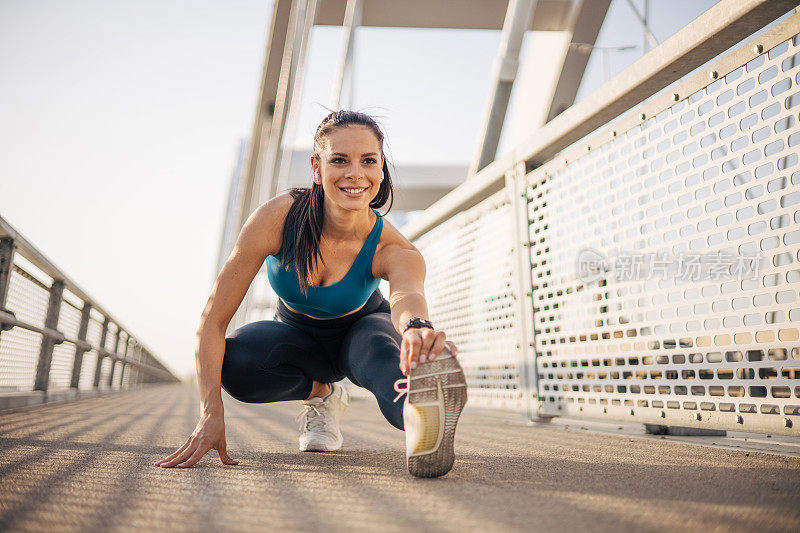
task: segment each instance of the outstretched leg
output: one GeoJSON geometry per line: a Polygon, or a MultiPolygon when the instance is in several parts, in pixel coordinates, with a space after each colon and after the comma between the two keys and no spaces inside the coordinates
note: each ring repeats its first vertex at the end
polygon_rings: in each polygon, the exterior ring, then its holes
{"type": "Polygon", "coordinates": [[[339,365],[341,369],[354,384],[366,388],[375,395],[382,414],[396,428],[403,430],[402,402],[392,402],[397,394],[394,389],[394,382],[405,377],[399,368],[400,348],[402,337],[395,329],[391,321],[390,314],[385,312],[375,312],[358,319],[349,329],[343,341],[339,358],[339,365]]]}

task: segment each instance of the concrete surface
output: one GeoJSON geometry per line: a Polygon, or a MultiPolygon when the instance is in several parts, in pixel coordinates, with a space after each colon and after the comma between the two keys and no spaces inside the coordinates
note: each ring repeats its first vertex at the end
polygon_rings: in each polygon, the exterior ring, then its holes
{"type": "Polygon", "coordinates": [[[446,531],[800,531],[800,457],[709,446],[700,446],[661,438],[568,429],[562,424],[524,424],[473,410],[465,413],[456,438],[456,465],[446,477],[432,480],[413,479],[405,470],[403,436],[382,419],[373,401],[355,400],[341,421],[345,442],[342,451],[324,454],[296,452],[298,403],[250,405],[225,397],[229,454],[242,464],[223,467],[214,451],[189,469],[161,469],[151,464],[175,450],[193,430],[199,415],[195,387],[166,385],[58,405],[47,405],[0,415],[0,531],[446,531]]]}

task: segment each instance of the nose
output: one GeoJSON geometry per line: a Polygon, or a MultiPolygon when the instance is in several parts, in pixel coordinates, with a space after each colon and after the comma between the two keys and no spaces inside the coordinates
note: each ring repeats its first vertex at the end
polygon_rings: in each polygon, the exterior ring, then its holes
{"type": "Polygon", "coordinates": [[[347,174],[347,178],[353,181],[357,181],[361,178],[365,177],[363,170],[359,162],[353,162],[348,170],[347,174]]]}

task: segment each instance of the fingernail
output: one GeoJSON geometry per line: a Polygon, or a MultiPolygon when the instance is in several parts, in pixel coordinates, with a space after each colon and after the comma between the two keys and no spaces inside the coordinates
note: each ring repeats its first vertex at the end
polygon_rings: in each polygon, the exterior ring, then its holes
{"type": "Polygon", "coordinates": [[[434,360],[434,359],[436,356],[437,355],[432,352],[431,352],[428,357],[429,362],[430,361],[434,360]]]}
{"type": "Polygon", "coordinates": [[[417,365],[416,361],[412,361],[410,364],[411,369],[415,369],[417,365]]]}
{"type": "Polygon", "coordinates": [[[422,354],[419,359],[419,362],[422,363],[426,362],[426,357],[428,357],[424,354],[422,354]]]}

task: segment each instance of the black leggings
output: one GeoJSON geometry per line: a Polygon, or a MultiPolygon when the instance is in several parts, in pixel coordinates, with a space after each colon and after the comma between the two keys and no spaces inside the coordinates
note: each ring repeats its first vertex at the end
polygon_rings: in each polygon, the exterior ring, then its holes
{"type": "Polygon", "coordinates": [[[222,387],[233,397],[243,402],[260,403],[307,399],[314,381],[330,383],[347,378],[356,385],[366,388],[375,395],[382,414],[396,428],[403,430],[402,402],[393,403],[396,394],[393,383],[404,376],[399,368],[400,345],[402,338],[391,323],[389,303],[377,289],[362,308],[354,314],[332,319],[317,319],[289,310],[280,299],[274,320],[265,320],[249,323],[237,329],[226,339],[221,379],[222,387]]]}

